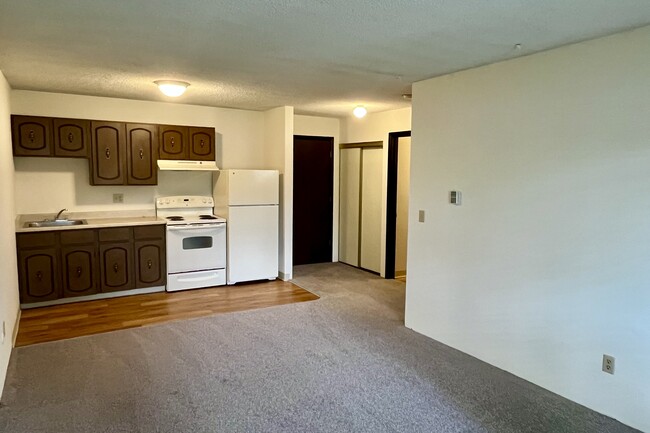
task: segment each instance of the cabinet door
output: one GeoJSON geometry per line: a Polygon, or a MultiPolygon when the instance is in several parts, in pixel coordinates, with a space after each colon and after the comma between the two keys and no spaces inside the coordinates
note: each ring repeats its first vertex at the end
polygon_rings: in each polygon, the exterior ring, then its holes
{"type": "Polygon", "coordinates": [[[135,287],[133,275],[133,247],[131,243],[123,242],[125,243],[107,244],[100,244],[101,292],[110,292],[133,289],[135,287]]]}
{"type": "Polygon", "coordinates": [[[188,139],[188,128],[184,126],[161,125],[158,127],[160,144],[159,149],[159,155],[160,159],[173,160],[186,160],[189,158],[188,139]]]}
{"type": "Polygon", "coordinates": [[[44,117],[22,116],[11,116],[12,132],[13,154],[16,156],[52,156],[52,148],[51,144],[52,138],[52,119],[44,117]]]}
{"type": "Polygon", "coordinates": [[[42,249],[20,250],[18,255],[19,265],[20,299],[21,303],[39,302],[53,300],[60,298],[61,294],[59,267],[56,248],[44,248],[42,249]]]}
{"type": "Polygon", "coordinates": [[[191,160],[202,160],[215,161],[215,132],[214,128],[208,128],[190,127],[189,132],[190,153],[189,158],[191,160]]]}
{"type": "Polygon", "coordinates": [[[133,124],[126,124],[127,144],[127,183],[130,185],[157,185],[157,169],[156,165],[158,144],[157,127],[153,125],[133,124]]]}
{"type": "Polygon", "coordinates": [[[159,240],[135,241],[136,269],[136,287],[141,288],[166,285],[166,266],[165,243],[164,238],[159,240]]]}
{"type": "Polygon", "coordinates": [[[61,157],[72,157],[87,158],[89,153],[90,127],[90,122],[86,120],[74,119],[61,119],[53,118],[54,142],[54,156],[61,157]]]}
{"type": "Polygon", "coordinates": [[[63,297],[70,297],[88,295],[94,294],[99,292],[97,281],[96,251],[97,247],[94,245],[80,245],[73,247],[65,247],[61,250],[63,285],[63,297]]]}
{"type": "Polygon", "coordinates": [[[125,126],[123,123],[111,122],[93,122],[91,124],[91,147],[92,151],[91,166],[91,185],[121,185],[126,183],[126,177],[124,171],[125,133],[125,126]]]}

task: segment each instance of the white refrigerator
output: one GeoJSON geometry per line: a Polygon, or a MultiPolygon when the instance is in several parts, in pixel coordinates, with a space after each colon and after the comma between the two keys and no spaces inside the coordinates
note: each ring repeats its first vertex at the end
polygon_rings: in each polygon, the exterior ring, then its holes
{"type": "Polygon", "coordinates": [[[278,278],[279,238],[279,172],[275,170],[241,170],[232,169],[213,172],[214,213],[227,219],[227,264],[226,268],[227,284],[234,284],[240,282],[267,279],[272,280],[278,278]]]}

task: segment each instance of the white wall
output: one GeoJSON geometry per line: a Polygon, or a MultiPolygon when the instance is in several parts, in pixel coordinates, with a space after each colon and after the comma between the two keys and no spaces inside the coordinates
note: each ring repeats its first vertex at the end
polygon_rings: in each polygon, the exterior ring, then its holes
{"type": "Polygon", "coordinates": [[[264,135],[266,144],[264,150],[264,168],[278,170],[280,174],[280,224],[279,257],[279,268],[280,278],[289,281],[292,277],[292,253],[293,231],[292,227],[293,221],[293,124],[294,118],[293,107],[277,107],[264,113],[264,135]]]}
{"type": "Polygon", "coordinates": [[[2,330],[2,326],[4,322],[5,332],[4,342],[0,340],[0,397],[5,382],[6,372],[13,344],[13,337],[19,310],[18,285],[14,223],[15,216],[14,205],[14,170],[12,154],[10,127],[10,87],[0,70],[0,204],[0,256],[0,305],[0,334],[2,330]]]}
{"type": "MultiPolygon", "coordinates": [[[[264,113],[250,111],[123,99],[13,90],[11,94],[12,113],[48,116],[150,123],[212,126],[216,128],[217,164],[222,168],[259,168],[263,166],[264,130],[264,113]]],[[[183,172],[159,172],[159,186],[89,186],[88,161],[71,159],[37,158],[15,158],[16,170],[16,209],[19,214],[28,213],[55,212],[64,207],[74,211],[140,209],[153,209],[153,201],[155,196],[184,194],[211,195],[212,182],[210,173],[183,172]],[[124,193],[124,204],[112,204],[112,193],[124,193]]]]}
{"type": "Polygon", "coordinates": [[[381,185],[382,185],[381,260],[380,264],[381,270],[380,275],[385,276],[386,214],[387,180],[388,146],[388,133],[393,132],[406,131],[411,130],[411,108],[401,109],[369,114],[360,120],[352,116],[344,120],[341,131],[341,143],[350,143],[376,141],[383,141],[383,164],[381,185]]]}
{"type": "Polygon", "coordinates": [[[339,219],[339,150],[341,121],[337,118],[331,118],[301,115],[294,115],[294,135],[333,137],[334,153],[334,159],[333,163],[334,167],[333,202],[333,228],[332,251],[332,262],[338,261],[339,219]]]}
{"type": "Polygon", "coordinates": [[[650,154],[650,26],[645,28],[414,84],[411,196],[406,321],[408,327],[637,428],[650,432],[650,154]],[[600,372],[603,353],[617,357],[615,376],[600,372]],[[463,192],[463,206],[448,205],[448,191],[457,189],[463,192]],[[426,210],[426,223],[417,223],[418,209],[426,210]]]}

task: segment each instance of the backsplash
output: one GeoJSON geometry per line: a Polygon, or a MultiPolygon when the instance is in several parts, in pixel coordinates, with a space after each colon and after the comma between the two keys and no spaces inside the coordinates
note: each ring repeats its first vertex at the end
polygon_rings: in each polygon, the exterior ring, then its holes
{"type": "Polygon", "coordinates": [[[212,195],[212,174],[202,172],[164,171],[158,172],[158,186],[89,186],[88,160],[82,159],[28,158],[15,157],[14,161],[15,167],[15,197],[17,214],[58,212],[63,207],[72,212],[106,211],[146,209],[153,209],[155,197],[170,195],[212,195]],[[113,203],[113,194],[123,194],[124,203],[113,203]]]}

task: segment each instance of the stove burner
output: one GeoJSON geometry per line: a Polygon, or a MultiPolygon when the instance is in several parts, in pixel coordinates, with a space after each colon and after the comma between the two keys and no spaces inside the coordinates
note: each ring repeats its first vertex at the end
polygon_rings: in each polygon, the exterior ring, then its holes
{"type": "Polygon", "coordinates": [[[201,215],[200,214],[199,219],[204,220],[213,220],[217,219],[217,217],[210,215],[201,215]]]}
{"type": "Polygon", "coordinates": [[[182,216],[168,216],[167,219],[171,221],[183,221],[184,219],[184,217],[182,216]]]}

